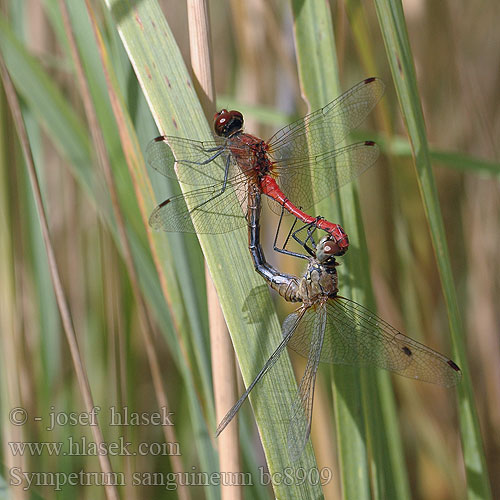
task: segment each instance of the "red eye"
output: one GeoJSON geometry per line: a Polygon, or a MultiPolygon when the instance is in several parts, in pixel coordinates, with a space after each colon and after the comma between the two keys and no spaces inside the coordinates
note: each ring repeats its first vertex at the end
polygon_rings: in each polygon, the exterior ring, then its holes
{"type": "Polygon", "coordinates": [[[221,111],[215,113],[214,116],[214,123],[218,118],[219,116],[223,114],[227,114],[228,113],[227,109],[224,109],[220,110],[221,111]]]}
{"type": "Polygon", "coordinates": [[[214,130],[217,135],[224,137],[228,137],[237,132],[241,131],[243,124],[243,115],[239,112],[235,110],[230,111],[223,109],[214,116],[214,130]]]}
{"type": "Polygon", "coordinates": [[[338,245],[336,245],[336,243],[328,241],[329,242],[325,242],[325,244],[323,248],[325,254],[330,255],[334,254],[337,250],[338,252],[338,245]]]}

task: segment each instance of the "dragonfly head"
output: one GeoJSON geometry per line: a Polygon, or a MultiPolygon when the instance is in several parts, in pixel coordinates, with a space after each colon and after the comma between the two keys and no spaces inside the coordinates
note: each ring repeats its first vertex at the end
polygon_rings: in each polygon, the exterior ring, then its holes
{"type": "Polygon", "coordinates": [[[324,237],[317,243],[315,251],[316,255],[316,259],[323,264],[337,266],[338,264],[335,259],[335,257],[338,253],[338,246],[337,244],[331,235],[329,235],[324,237]]]}
{"type": "Polygon", "coordinates": [[[229,137],[235,133],[241,131],[243,127],[243,115],[239,111],[222,109],[222,110],[214,115],[214,130],[217,135],[223,137],[229,137]]]}

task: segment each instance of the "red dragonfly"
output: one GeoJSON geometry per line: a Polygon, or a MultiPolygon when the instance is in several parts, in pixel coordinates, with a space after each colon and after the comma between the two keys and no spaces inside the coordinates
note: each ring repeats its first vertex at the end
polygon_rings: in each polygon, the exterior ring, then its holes
{"type": "MultiPolygon", "coordinates": [[[[214,116],[214,140],[201,142],[173,136],[160,136],[151,142],[147,150],[148,161],[155,170],[170,178],[177,178],[181,183],[202,186],[194,190],[169,198],[155,208],[148,221],[153,228],[168,231],[210,233],[225,233],[247,224],[245,216],[248,188],[253,185],[273,200],[270,207],[279,214],[282,207],[306,224],[317,220],[302,211],[358,176],[375,162],[378,156],[378,149],[372,141],[362,142],[336,149],[350,131],[361,123],[383,95],[384,83],[376,78],[367,78],[324,107],[294,122],[278,131],[267,142],[243,131],[243,115],[237,111],[222,110],[214,116]],[[305,188],[313,178],[316,188],[314,194],[305,188]]],[[[337,245],[335,255],[344,254],[349,244],[347,235],[339,225],[320,219],[317,226],[330,234],[337,245]]]]}

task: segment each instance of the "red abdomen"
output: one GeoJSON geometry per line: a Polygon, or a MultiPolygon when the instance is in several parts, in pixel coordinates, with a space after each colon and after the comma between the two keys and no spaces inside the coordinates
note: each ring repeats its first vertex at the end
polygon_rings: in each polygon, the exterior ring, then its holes
{"type": "Polygon", "coordinates": [[[269,175],[265,175],[260,180],[260,187],[262,192],[273,199],[282,206],[289,212],[300,220],[307,224],[315,224],[318,228],[323,230],[333,236],[338,248],[334,250],[333,255],[338,256],[343,255],[347,250],[349,246],[348,236],[340,225],[315,217],[310,216],[294,205],[284,194],[279,187],[274,179],[269,175]]]}

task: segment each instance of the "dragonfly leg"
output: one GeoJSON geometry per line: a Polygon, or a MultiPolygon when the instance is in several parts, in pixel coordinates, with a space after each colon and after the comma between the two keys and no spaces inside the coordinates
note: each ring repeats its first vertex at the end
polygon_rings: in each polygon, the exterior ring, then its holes
{"type": "Polygon", "coordinates": [[[318,227],[318,223],[319,221],[324,219],[323,217],[319,216],[317,216],[314,222],[309,224],[307,230],[307,237],[304,241],[304,242],[299,241],[297,236],[296,235],[298,231],[303,229],[308,226],[306,226],[296,231],[293,236],[296,241],[298,241],[302,246],[306,245],[309,240],[313,249],[315,252],[317,246],[313,236],[314,232],[318,227]]]}
{"type": "MultiPolygon", "coordinates": [[[[224,152],[224,148],[220,147],[216,148],[213,148],[207,151],[211,152],[215,152],[215,154],[210,157],[202,162],[191,161],[183,160],[182,163],[189,164],[201,165],[205,165],[213,161],[224,152]]],[[[225,175],[226,176],[227,176],[227,172],[228,170],[226,166],[225,175]]]]}
{"type": "Polygon", "coordinates": [[[316,217],[315,220],[302,226],[292,233],[293,239],[298,243],[314,258],[315,255],[316,244],[313,235],[314,232],[317,228],[318,221],[322,219],[322,217],[316,217]],[[307,229],[307,236],[303,241],[298,235],[298,233],[306,229],[307,229]],[[312,248],[307,244],[310,240],[312,248]]]}
{"type": "Polygon", "coordinates": [[[274,250],[282,254],[294,256],[299,258],[308,259],[306,255],[291,251],[286,249],[288,243],[298,219],[296,217],[291,227],[287,237],[282,247],[278,247],[277,242],[281,224],[283,217],[285,208],[282,206],[281,214],[276,233],[275,232],[275,237],[273,245],[274,250]]]}
{"type": "Polygon", "coordinates": [[[305,246],[309,240],[314,250],[316,248],[316,244],[313,236],[313,232],[315,231],[317,226],[316,225],[317,221],[312,225],[310,225],[307,229],[307,236],[305,240],[304,239],[304,244],[305,246]]]}
{"type": "MultiPolygon", "coordinates": [[[[191,213],[200,208],[211,201],[223,194],[226,189],[227,185],[229,169],[231,160],[230,156],[228,156],[226,162],[224,176],[223,184],[219,192],[203,202],[191,209],[190,212],[191,213]]],[[[221,152],[216,155],[217,156],[222,153],[221,152]]]]}

